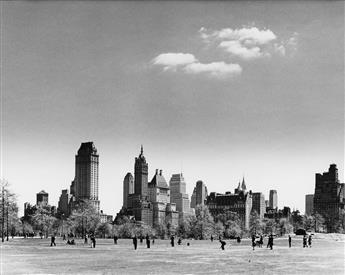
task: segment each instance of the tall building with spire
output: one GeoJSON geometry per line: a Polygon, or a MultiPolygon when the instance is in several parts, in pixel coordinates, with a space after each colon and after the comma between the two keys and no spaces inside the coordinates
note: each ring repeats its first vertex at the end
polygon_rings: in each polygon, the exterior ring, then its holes
{"type": "Polygon", "coordinates": [[[178,225],[178,213],[176,210],[176,204],[170,202],[170,189],[166,182],[165,178],[163,176],[162,171],[157,169],[155,174],[150,183],[148,180],[148,164],[144,156],[143,147],[142,145],[139,156],[135,158],[134,173],[134,193],[128,195],[126,214],[134,216],[136,221],[140,221],[148,225],[153,226],[159,225],[160,223],[168,221],[173,225],[178,225]]]}
{"type": "Polygon", "coordinates": [[[98,195],[99,193],[99,156],[96,148],[93,142],[86,142],[82,143],[75,158],[75,167],[74,190],[74,195],[77,203],[81,201],[89,201],[94,207],[98,212],[100,203],[98,195]]]}

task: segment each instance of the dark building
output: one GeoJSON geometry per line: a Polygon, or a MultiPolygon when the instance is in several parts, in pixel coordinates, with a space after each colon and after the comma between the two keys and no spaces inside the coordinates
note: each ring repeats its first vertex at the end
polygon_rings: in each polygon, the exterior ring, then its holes
{"type": "Polygon", "coordinates": [[[344,210],[345,198],[345,184],[339,182],[338,175],[338,170],[335,164],[331,164],[327,172],[322,173],[324,174],[317,173],[315,176],[315,182],[314,205],[314,212],[322,215],[326,222],[327,230],[329,232],[335,232],[337,229],[341,215],[344,210]]]}
{"type": "Polygon", "coordinates": [[[99,156],[96,148],[93,142],[85,142],[87,143],[82,143],[75,158],[75,177],[71,187],[71,192],[75,197],[77,203],[80,201],[87,201],[91,203],[99,213],[99,207],[100,203],[98,195],[99,191],[98,175],[99,165],[99,156]]]}
{"type": "Polygon", "coordinates": [[[252,211],[256,211],[261,219],[263,219],[266,211],[266,207],[264,194],[259,192],[256,192],[252,193],[252,211]]]}
{"type": "Polygon", "coordinates": [[[71,209],[73,198],[73,196],[69,193],[68,189],[64,189],[66,190],[62,190],[62,192],[60,196],[58,204],[58,208],[57,210],[59,215],[64,215],[64,217],[68,217],[71,213],[71,209]]]}
{"type": "Polygon", "coordinates": [[[264,215],[265,218],[270,219],[275,219],[278,223],[279,221],[279,220],[283,218],[290,219],[291,215],[291,211],[289,207],[284,207],[283,209],[273,208],[268,207],[267,209],[266,207],[266,212],[264,215]]]}
{"type": "Polygon", "coordinates": [[[47,193],[44,190],[40,191],[40,192],[36,194],[36,205],[39,206],[47,206],[48,204],[48,198],[49,194],[47,193]]]}
{"type": "Polygon", "coordinates": [[[245,184],[241,185],[239,184],[238,188],[235,189],[235,194],[231,194],[231,192],[226,192],[225,194],[221,194],[213,192],[207,197],[207,201],[206,203],[209,209],[210,213],[214,216],[229,211],[237,213],[241,219],[243,228],[249,229],[249,223],[250,215],[252,208],[252,191],[247,192],[245,184]]]}
{"type": "Polygon", "coordinates": [[[199,205],[205,205],[207,198],[208,193],[206,185],[203,183],[204,182],[200,180],[196,182],[196,185],[193,191],[191,202],[191,208],[194,208],[199,205]]]}
{"type": "Polygon", "coordinates": [[[145,158],[143,154],[143,146],[141,146],[141,151],[140,155],[136,158],[135,159],[135,175],[134,182],[135,180],[134,190],[136,195],[139,195],[144,197],[147,196],[148,175],[148,165],[145,158]]]}
{"type": "Polygon", "coordinates": [[[278,203],[277,192],[276,190],[270,190],[269,197],[269,207],[273,209],[277,208],[278,207],[278,203]]]}
{"type": "Polygon", "coordinates": [[[134,193],[134,179],[131,173],[127,173],[123,181],[123,208],[125,208],[125,210],[128,206],[128,195],[134,193]]]}
{"type": "Polygon", "coordinates": [[[309,194],[305,196],[305,215],[309,215],[308,216],[313,214],[314,210],[314,194],[309,194]]]}

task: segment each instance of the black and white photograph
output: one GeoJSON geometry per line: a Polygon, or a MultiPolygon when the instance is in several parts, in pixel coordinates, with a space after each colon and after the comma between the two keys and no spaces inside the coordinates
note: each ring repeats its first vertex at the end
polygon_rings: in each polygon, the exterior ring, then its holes
{"type": "Polygon", "coordinates": [[[195,1],[27,0],[0,0],[0,274],[148,274],[152,275],[189,274],[345,274],[345,187],[344,174],[345,136],[344,1],[308,0],[195,1]]]}

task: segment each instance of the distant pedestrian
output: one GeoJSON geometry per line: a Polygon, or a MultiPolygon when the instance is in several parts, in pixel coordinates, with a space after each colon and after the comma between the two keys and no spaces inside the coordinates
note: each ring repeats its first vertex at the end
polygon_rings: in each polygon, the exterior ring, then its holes
{"type": "Polygon", "coordinates": [[[212,243],[213,241],[214,240],[212,234],[210,239],[212,243]]]}
{"type": "Polygon", "coordinates": [[[117,243],[118,238],[115,234],[113,240],[114,238],[114,244],[118,244],[117,243]]]}
{"type": "Polygon", "coordinates": [[[255,250],[256,242],[256,237],[253,233],[252,238],[252,244],[253,250],[255,250]]]}
{"type": "Polygon", "coordinates": [[[219,240],[221,244],[221,247],[219,247],[223,250],[225,250],[225,248],[226,242],[221,240],[219,240]]]}
{"type": "Polygon", "coordinates": [[[308,238],[308,245],[311,249],[312,242],[312,238],[311,233],[308,238]]]}
{"type": "Polygon", "coordinates": [[[190,246],[190,244],[191,243],[187,242],[187,246],[190,246]]]}
{"type": "Polygon", "coordinates": [[[150,240],[148,235],[146,235],[146,242],[147,248],[150,248],[150,240]]]}
{"type": "MultiPolygon", "coordinates": [[[[84,240],[84,244],[88,244],[88,239],[87,235],[85,235],[84,240]]],[[[91,239],[91,241],[92,241],[92,240],[91,239]]]]}
{"type": "Polygon", "coordinates": [[[51,237],[51,245],[49,246],[54,246],[52,245],[56,246],[55,240],[55,236],[53,234],[51,237]]]}
{"type": "Polygon", "coordinates": [[[91,238],[92,247],[95,248],[96,246],[96,239],[93,235],[91,238]]]}
{"type": "Polygon", "coordinates": [[[177,245],[181,245],[182,241],[181,238],[179,238],[177,243],[179,244],[177,245]]]}
{"type": "Polygon", "coordinates": [[[143,243],[143,236],[140,236],[140,243],[143,243]]]}
{"type": "Polygon", "coordinates": [[[305,234],[303,237],[303,248],[307,247],[307,237],[305,234]]]}
{"type": "Polygon", "coordinates": [[[237,243],[241,243],[241,237],[239,235],[237,238],[237,243]]]}
{"type": "Polygon", "coordinates": [[[63,234],[63,240],[66,240],[66,236],[67,235],[63,234]]]}
{"type": "Polygon", "coordinates": [[[273,235],[272,233],[269,237],[268,242],[268,246],[272,251],[273,247],[273,235]]]}
{"type": "Polygon", "coordinates": [[[291,240],[292,242],[291,237],[289,234],[288,237],[289,248],[291,248],[291,240]]]}
{"type": "Polygon", "coordinates": [[[259,246],[261,248],[263,244],[263,235],[260,235],[259,246]]]}
{"type": "Polygon", "coordinates": [[[170,242],[172,247],[174,247],[174,236],[171,236],[171,242],[170,242]]]}
{"type": "Polygon", "coordinates": [[[137,238],[135,235],[133,238],[133,243],[135,251],[137,248],[137,238]]]}
{"type": "Polygon", "coordinates": [[[155,237],[152,237],[152,244],[156,243],[155,242],[155,237]]]}

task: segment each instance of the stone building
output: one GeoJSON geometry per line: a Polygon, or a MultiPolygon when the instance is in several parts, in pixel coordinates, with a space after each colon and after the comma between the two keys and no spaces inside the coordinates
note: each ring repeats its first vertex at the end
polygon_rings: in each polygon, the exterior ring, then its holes
{"type": "Polygon", "coordinates": [[[191,214],[190,207],[190,203],[188,195],[186,192],[186,183],[185,181],[182,173],[178,174],[173,174],[169,182],[170,190],[170,199],[171,203],[175,203],[176,205],[176,209],[179,213],[179,217],[181,221],[182,220],[187,216],[191,214]]]}
{"type": "Polygon", "coordinates": [[[36,194],[36,205],[39,206],[47,206],[48,204],[48,198],[49,194],[43,190],[41,191],[40,192],[36,194]]]}
{"type": "Polygon", "coordinates": [[[305,215],[309,215],[308,216],[313,214],[314,210],[314,194],[307,194],[305,197],[305,215]]]}
{"type": "Polygon", "coordinates": [[[335,164],[331,164],[327,172],[322,173],[324,174],[317,173],[315,176],[315,182],[314,205],[314,213],[317,213],[323,216],[326,222],[327,230],[329,232],[335,232],[337,228],[341,215],[344,215],[345,195],[345,184],[339,182],[338,175],[338,170],[335,164]]]}
{"type": "Polygon", "coordinates": [[[139,155],[135,160],[135,164],[134,193],[128,195],[126,214],[134,216],[136,221],[140,221],[151,226],[155,226],[162,222],[168,221],[173,225],[178,225],[178,213],[176,210],[176,204],[170,202],[170,189],[166,182],[165,178],[163,176],[161,169],[158,173],[158,168],[150,183],[148,183],[148,163],[147,163],[143,153],[143,147],[141,147],[141,151],[139,155]]]}
{"type": "Polygon", "coordinates": [[[256,211],[260,218],[261,219],[263,219],[266,211],[266,206],[264,194],[260,192],[255,192],[253,193],[252,194],[252,211],[256,211]]]}
{"type": "Polygon", "coordinates": [[[226,213],[224,212],[229,211],[237,213],[241,219],[243,228],[249,229],[249,225],[250,215],[252,208],[252,191],[246,192],[246,186],[243,179],[243,185],[239,185],[235,190],[234,195],[230,192],[226,192],[225,194],[221,194],[213,192],[207,197],[207,201],[206,203],[209,209],[210,213],[214,216],[221,213],[226,213]]]}

